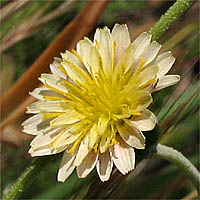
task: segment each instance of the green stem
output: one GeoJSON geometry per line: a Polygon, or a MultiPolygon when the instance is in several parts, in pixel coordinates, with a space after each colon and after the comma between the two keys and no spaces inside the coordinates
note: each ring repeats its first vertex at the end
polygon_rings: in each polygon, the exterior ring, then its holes
{"type": "Polygon", "coordinates": [[[172,162],[173,163],[179,167],[184,173],[194,186],[196,187],[197,191],[199,191],[200,181],[200,174],[198,171],[190,161],[179,152],[176,150],[170,147],[165,146],[160,144],[157,144],[156,147],[156,151],[153,155],[153,157],[156,157],[165,159],[172,162]]]}
{"type": "Polygon", "coordinates": [[[47,163],[53,159],[51,158],[55,158],[55,156],[47,156],[45,157],[41,157],[36,159],[23,173],[18,179],[17,181],[12,187],[9,191],[3,198],[3,200],[14,199],[16,199],[20,197],[23,192],[24,192],[26,188],[28,188],[35,179],[39,173],[40,173],[47,163]]]}
{"type": "Polygon", "coordinates": [[[192,6],[195,1],[193,0],[177,0],[167,11],[154,26],[150,29],[149,33],[152,34],[152,40],[157,40],[173,25],[187,10],[188,9],[192,6]]]}

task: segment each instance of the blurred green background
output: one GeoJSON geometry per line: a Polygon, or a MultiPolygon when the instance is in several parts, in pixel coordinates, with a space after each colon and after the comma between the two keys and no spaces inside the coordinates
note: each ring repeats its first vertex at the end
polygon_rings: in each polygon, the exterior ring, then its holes
{"type": "MultiPolygon", "coordinates": [[[[157,93],[153,94],[154,100],[151,109],[158,117],[160,129],[159,134],[161,143],[175,148],[183,153],[199,169],[199,82],[198,78],[199,72],[199,12],[198,1],[193,6],[159,41],[163,46],[162,51],[171,51],[176,58],[176,62],[170,73],[181,75],[181,82],[175,86],[165,89],[157,93]]],[[[145,159],[139,162],[136,169],[126,176],[121,175],[117,170],[113,170],[112,178],[109,182],[101,183],[95,170],[85,179],[78,179],[75,172],[65,183],[57,183],[56,178],[57,172],[62,155],[58,155],[53,162],[49,163],[37,178],[37,179],[23,195],[20,199],[102,199],[106,198],[111,199],[196,199],[196,194],[195,189],[188,181],[184,175],[173,165],[166,161],[158,159],[145,159]]],[[[62,0],[56,1],[1,1],[1,72],[1,92],[2,96],[40,55],[56,36],[76,15],[83,7],[87,1],[66,1],[62,0]]],[[[133,40],[140,33],[148,30],[175,1],[160,1],[156,0],[142,1],[122,1],[111,1],[106,8],[96,27],[102,27],[107,26],[111,29],[115,23],[127,23],[133,40]]],[[[22,132],[21,122],[28,116],[24,115],[13,124],[6,127],[3,131],[1,137],[1,191],[4,195],[23,171],[33,160],[28,153],[29,145],[32,137],[23,133],[22,132]]],[[[147,138],[154,132],[149,132],[145,134],[147,138]]],[[[94,31],[88,37],[93,38],[94,31]]],[[[136,154],[140,154],[139,150],[136,154]]]]}

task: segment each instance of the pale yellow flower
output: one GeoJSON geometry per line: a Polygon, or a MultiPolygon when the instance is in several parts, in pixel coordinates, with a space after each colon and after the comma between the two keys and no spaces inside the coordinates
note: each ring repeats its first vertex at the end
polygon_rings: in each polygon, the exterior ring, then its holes
{"type": "Polygon", "coordinates": [[[145,149],[145,138],[142,131],[149,131],[154,128],[157,120],[154,114],[147,109],[152,102],[151,93],[179,82],[179,76],[175,75],[166,75],[172,66],[175,60],[169,51],[157,56],[161,46],[156,42],[151,42],[151,36],[147,33],[142,33],[131,43],[130,37],[127,26],[116,24],[111,32],[106,26],[104,29],[97,29],[94,38],[93,42],[86,38],[78,42],[76,50],[68,51],[61,54],[62,58],[55,58],[55,61],[50,66],[52,74],[42,74],[39,79],[45,86],[36,89],[30,94],[39,100],[27,107],[27,113],[36,114],[23,123],[25,132],[36,136],[31,143],[31,148],[28,152],[33,156],[42,156],[64,152],[63,157],[58,174],[58,181],[65,181],[76,167],[78,176],[82,178],[87,176],[93,169],[96,165],[97,173],[102,181],[108,181],[114,164],[123,175],[134,169],[135,165],[135,157],[134,148],[139,149],[145,149]]]}

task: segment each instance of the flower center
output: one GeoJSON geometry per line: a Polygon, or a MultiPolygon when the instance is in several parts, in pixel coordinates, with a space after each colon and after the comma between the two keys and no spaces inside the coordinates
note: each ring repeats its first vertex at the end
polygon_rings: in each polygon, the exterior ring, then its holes
{"type": "MultiPolygon", "coordinates": [[[[88,135],[89,139],[89,143],[88,146],[96,151],[100,150],[101,153],[105,152],[108,148],[108,147],[118,143],[118,132],[116,126],[117,123],[123,123],[123,119],[127,119],[133,115],[140,115],[140,109],[138,109],[138,105],[143,99],[146,94],[146,92],[141,91],[139,87],[134,80],[134,73],[138,75],[140,71],[134,72],[130,70],[125,73],[123,68],[121,71],[114,72],[112,76],[110,76],[102,71],[98,71],[93,78],[92,83],[90,83],[85,86],[81,86],[84,91],[84,103],[77,104],[76,109],[78,112],[84,114],[86,119],[89,120],[89,132],[88,130],[79,137],[69,151],[71,153],[73,153],[85,135],[88,135]]],[[[142,59],[138,70],[141,70],[144,64],[142,59]]]]}

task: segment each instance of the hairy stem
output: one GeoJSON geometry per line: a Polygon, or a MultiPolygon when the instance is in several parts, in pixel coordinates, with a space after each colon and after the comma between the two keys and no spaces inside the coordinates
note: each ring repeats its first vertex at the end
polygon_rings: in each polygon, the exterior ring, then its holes
{"type": "Polygon", "coordinates": [[[18,179],[16,183],[14,184],[6,195],[6,196],[3,197],[3,200],[6,200],[15,199],[19,198],[26,188],[28,188],[35,179],[39,173],[43,170],[47,163],[51,161],[56,156],[48,156],[44,157],[41,157],[36,159],[23,173],[18,179]]]}
{"type": "Polygon", "coordinates": [[[165,159],[173,163],[181,169],[182,171],[196,188],[199,192],[200,180],[200,174],[198,171],[190,161],[179,152],[176,150],[170,147],[164,146],[166,145],[157,144],[156,147],[155,152],[152,157],[156,157],[165,159]]]}
{"type": "Polygon", "coordinates": [[[150,29],[149,33],[152,34],[152,40],[157,40],[173,25],[187,10],[188,9],[196,2],[193,0],[177,0],[167,11],[154,26],[150,29]]]}

